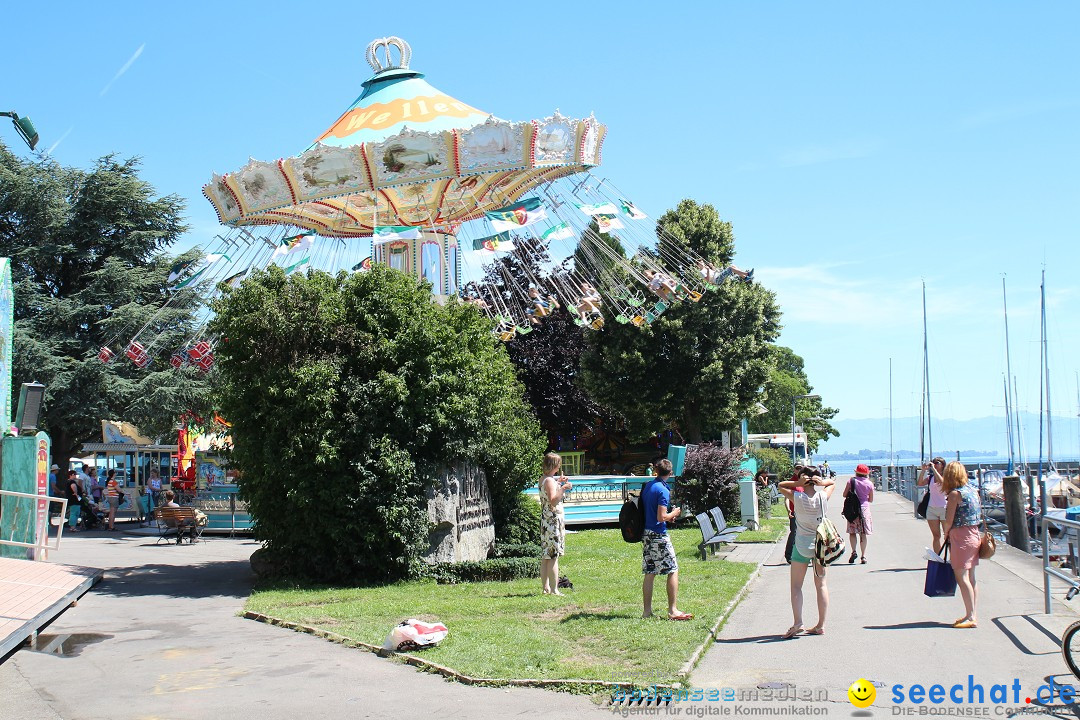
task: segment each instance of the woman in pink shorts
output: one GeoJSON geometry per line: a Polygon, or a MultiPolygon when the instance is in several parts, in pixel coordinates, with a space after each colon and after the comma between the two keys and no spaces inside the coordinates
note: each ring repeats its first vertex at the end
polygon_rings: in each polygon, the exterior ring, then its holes
{"type": "Polygon", "coordinates": [[[948,463],[942,476],[942,489],[947,495],[946,517],[943,527],[948,545],[950,562],[965,605],[965,616],[954,622],[953,628],[976,628],[977,590],[974,568],[979,562],[981,504],[977,489],[968,484],[966,467],[958,461],[948,463]]]}

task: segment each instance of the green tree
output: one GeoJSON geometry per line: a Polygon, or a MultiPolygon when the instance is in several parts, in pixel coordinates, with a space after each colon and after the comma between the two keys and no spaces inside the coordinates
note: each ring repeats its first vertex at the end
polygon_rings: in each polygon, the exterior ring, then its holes
{"type": "MultiPolygon", "coordinates": [[[[602,331],[587,335],[588,348],[582,359],[584,385],[596,400],[625,416],[631,437],[639,439],[675,426],[686,441],[697,443],[715,437],[748,414],[767,378],[770,366],[769,346],[779,333],[779,313],[773,293],[759,285],[728,281],[696,302],[684,301],[677,303],[647,327],[608,322],[602,331]]],[[[675,211],[664,214],[658,225],[709,261],[723,265],[735,245],[730,224],[720,221],[714,208],[684,199],[675,211]]]]}
{"type": "MultiPolygon", "coordinates": [[[[813,390],[806,373],[803,359],[788,347],[774,345],[771,349],[772,367],[765,385],[763,403],[769,411],[752,419],[751,432],[770,433],[790,433],[792,420],[792,400],[801,395],[813,394],[813,390]]],[[[821,398],[800,398],[795,402],[795,421],[797,426],[806,432],[810,452],[814,451],[819,444],[831,436],[838,436],[839,432],[828,422],[837,414],[838,410],[824,405],[821,398]]]]}
{"type": "Polygon", "coordinates": [[[199,300],[195,288],[169,294],[166,278],[175,259],[162,253],[185,231],[181,216],[183,203],[176,195],[157,197],[153,186],[138,177],[139,161],[103,157],[88,171],[63,166],[46,158],[23,162],[0,144],[0,255],[11,257],[15,300],[13,386],[34,380],[46,385],[43,427],[52,435],[54,462],[64,468],[83,442],[99,439],[101,418],[131,420],[151,437],[171,429],[184,409],[204,410],[208,403],[206,379],[194,369],[176,372],[159,356],[147,370],[140,370],[122,357],[123,346],[143,326],[158,353],[178,346],[195,332],[194,315],[199,300]],[[95,358],[100,347],[108,343],[119,357],[105,365],[95,358]]]}
{"type": "Polygon", "coordinates": [[[267,543],[268,553],[292,572],[328,580],[386,580],[407,576],[426,547],[429,529],[425,495],[440,468],[467,459],[486,470],[497,525],[516,511],[519,492],[538,479],[544,440],[502,347],[491,336],[489,322],[468,305],[452,302],[442,307],[432,301],[429,288],[402,274],[377,265],[367,273],[286,275],[277,268],[255,274],[214,304],[213,332],[229,339],[218,348],[220,407],[232,423],[233,462],[241,474],[238,484],[255,520],[255,536],[267,543]]]}
{"type": "Polygon", "coordinates": [[[731,264],[735,251],[735,240],[731,223],[721,220],[715,208],[708,204],[700,204],[690,199],[683,199],[674,210],[669,210],[658,221],[658,243],[662,246],[661,255],[665,256],[678,255],[682,247],[689,248],[720,269],[731,264]]]}

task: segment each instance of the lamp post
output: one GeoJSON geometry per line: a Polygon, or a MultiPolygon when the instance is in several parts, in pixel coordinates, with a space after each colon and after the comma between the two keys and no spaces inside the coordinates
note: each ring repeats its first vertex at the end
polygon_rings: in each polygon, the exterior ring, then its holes
{"type": "Polygon", "coordinates": [[[813,398],[820,399],[820,395],[816,394],[804,394],[793,397],[792,402],[792,461],[793,467],[796,463],[796,419],[795,414],[797,401],[801,399],[808,399],[813,398]]]}
{"type": "Polygon", "coordinates": [[[33,152],[39,139],[39,135],[30,119],[26,116],[21,117],[13,111],[7,112],[0,111],[0,116],[4,116],[12,118],[13,123],[18,133],[33,152]]]}

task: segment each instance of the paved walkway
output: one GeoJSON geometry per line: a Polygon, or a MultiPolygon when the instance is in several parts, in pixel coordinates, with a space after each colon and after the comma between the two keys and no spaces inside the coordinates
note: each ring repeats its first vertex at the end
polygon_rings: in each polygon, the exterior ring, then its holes
{"type": "Polygon", "coordinates": [[[0,558],[0,660],[16,649],[40,627],[54,618],[89,589],[101,575],[101,570],[20,559],[0,558]]]}
{"type": "Polygon", "coordinates": [[[503,718],[541,712],[549,718],[578,718],[598,711],[588,698],[540,690],[467,687],[366,652],[346,648],[321,639],[237,617],[253,582],[247,558],[259,546],[252,541],[211,538],[193,545],[155,544],[153,538],[89,532],[63,538],[62,551],[51,553],[52,561],[107,568],[104,580],[42,633],[41,644],[49,643],[48,634],[75,634],[72,655],[34,653],[24,648],[0,665],[0,719],[24,720],[41,718],[131,720],[155,718],[266,720],[305,718],[503,718]]]}
{"type": "MultiPolygon", "coordinates": [[[[924,549],[932,540],[926,523],[913,519],[912,504],[896,494],[879,493],[872,509],[875,534],[869,539],[867,564],[848,565],[845,560],[826,571],[830,602],[825,635],[782,640],[778,637],[792,624],[789,594],[789,568],[783,557],[783,542],[774,546],[747,598],[737,608],[691,677],[694,687],[754,688],[767,683],[789,683],[801,688],[826,688],[829,698],[853,710],[846,697],[847,687],[859,678],[891,685],[966,683],[969,672],[984,684],[1009,683],[1016,677],[1031,695],[1049,677],[1080,685],[1062,662],[1058,640],[1064,628],[1078,616],[1058,600],[1053,616],[1044,616],[1040,560],[1001,545],[994,559],[982,561],[976,572],[979,588],[979,628],[972,630],[951,629],[951,622],[964,614],[959,591],[955,598],[926,598],[922,592],[925,573],[924,549]]],[[[804,623],[808,628],[817,621],[817,608],[811,578],[804,585],[804,623]]],[[[842,503],[838,493],[830,504],[830,517],[843,533],[842,503]]],[[[879,689],[875,715],[885,716],[892,710],[888,692],[879,689]]],[[[1057,582],[1055,595],[1062,599],[1066,586],[1057,582]]]]}
{"type": "MultiPolygon", "coordinates": [[[[466,687],[376,656],[238,617],[252,581],[247,559],[256,543],[214,537],[195,545],[154,544],[153,538],[92,532],[64,538],[63,550],[52,555],[55,562],[106,568],[105,580],[43,632],[72,636],[59,655],[20,650],[0,666],[0,718],[217,718],[265,720],[314,716],[329,718],[498,718],[541,714],[548,719],[597,716],[603,711],[587,698],[539,690],[466,687]]],[[[826,636],[779,641],[777,636],[791,624],[783,545],[753,545],[743,553],[770,553],[762,571],[690,679],[694,687],[752,689],[766,682],[794,683],[799,688],[825,688],[828,713],[850,717],[854,708],[846,700],[846,687],[861,676],[887,685],[965,681],[969,672],[988,686],[1021,678],[1027,691],[1064,670],[1055,639],[1075,615],[1063,607],[1052,617],[1043,616],[1038,561],[1007,548],[979,567],[981,628],[961,632],[941,623],[963,614],[960,598],[927,600],[921,593],[924,564],[920,555],[930,536],[925,524],[912,519],[910,503],[883,493],[874,507],[875,529],[867,565],[842,565],[828,570],[832,602],[826,636]]],[[[880,690],[873,716],[890,716],[889,692],[880,690]]],[[[830,515],[842,526],[839,502],[833,502],[830,515]]],[[[808,592],[808,621],[817,618],[808,592]]],[[[682,711],[717,709],[716,702],[682,711]]]]}

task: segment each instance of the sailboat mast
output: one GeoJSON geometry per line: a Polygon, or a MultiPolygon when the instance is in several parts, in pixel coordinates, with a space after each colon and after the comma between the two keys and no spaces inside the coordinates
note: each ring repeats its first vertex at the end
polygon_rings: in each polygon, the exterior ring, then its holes
{"type": "Polygon", "coordinates": [[[1014,407],[1013,415],[1015,427],[1015,435],[1019,462],[1024,469],[1025,474],[1028,470],[1028,466],[1025,453],[1025,445],[1020,418],[1019,401],[1016,376],[1014,374],[1011,379],[1012,396],[1014,407]]]}
{"type": "Polygon", "coordinates": [[[922,281],[922,288],[924,339],[924,383],[927,429],[927,443],[930,457],[933,458],[932,427],[932,418],[930,398],[930,386],[928,366],[927,316],[926,309],[926,290],[925,281],[922,281]]]}
{"type": "MultiPolygon", "coordinates": [[[[889,432],[890,440],[889,444],[890,448],[890,467],[895,466],[895,462],[893,440],[893,396],[892,373],[892,359],[890,356],[889,363],[889,432]]],[[[1080,385],[1078,385],[1078,406],[1080,406],[1080,385]]],[[[1078,383],[1080,383],[1080,375],[1078,375],[1078,383]]]]}
{"type": "MultiPolygon", "coordinates": [[[[1043,442],[1045,385],[1044,381],[1045,377],[1043,372],[1046,362],[1045,290],[1045,270],[1042,270],[1042,281],[1040,285],[1040,315],[1041,319],[1040,326],[1040,355],[1039,390],[1040,394],[1039,405],[1039,434],[1038,457],[1038,481],[1040,489],[1040,501],[1042,501],[1043,475],[1043,442]]],[[[1030,504],[1034,509],[1034,489],[1029,480],[1030,504]]]]}
{"type": "Polygon", "coordinates": [[[1007,434],[1009,445],[1009,456],[1008,471],[1011,476],[1014,469],[1014,439],[1012,430],[1011,413],[1014,405],[1010,396],[1008,378],[1012,376],[1008,318],[1007,309],[1007,299],[1005,277],[1003,276],[1002,280],[1005,335],[1006,363],[1007,367],[1005,385],[1006,418],[1007,434]]]}
{"type": "Polygon", "coordinates": [[[1011,413],[1009,401],[1009,390],[1007,378],[1003,375],[1003,381],[1005,398],[1005,402],[1007,441],[1009,449],[1008,458],[1007,474],[1012,475],[1014,471],[1013,438],[1011,418],[1011,413]]]}

